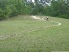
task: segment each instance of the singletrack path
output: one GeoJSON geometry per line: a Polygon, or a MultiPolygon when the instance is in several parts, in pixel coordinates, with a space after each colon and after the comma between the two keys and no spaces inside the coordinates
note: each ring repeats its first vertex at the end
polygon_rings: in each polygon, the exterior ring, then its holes
{"type": "MultiPolygon", "coordinates": [[[[8,38],[11,38],[19,34],[13,34],[9,36],[0,36],[0,40],[4,40],[8,38]]],[[[60,26],[61,24],[61,23],[53,21],[50,21],[50,22],[58,24],[56,25],[55,25],[43,27],[42,28],[48,28],[56,26],[60,26]]],[[[30,17],[37,20],[40,20],[47,21],[43,18],[41,18],[36,16],[32,16],[30,17]]],[[[29,29],[29,30],[24,32],[24,33],[36,31],[36,30],[41,29],[41,27],[33,29],[29,29]]]]}
{"type": "MultiPolygon", "coordinates": [[[[32,16],[33,19],[42,20],[47,21],[43,18],[41,18],[36,16],[32,16]]],[[[56,25],[52,25],[55,26],[60,26],[62,24],[60,22],[50,21],[51,22],[58,24],[56,25]]]]}

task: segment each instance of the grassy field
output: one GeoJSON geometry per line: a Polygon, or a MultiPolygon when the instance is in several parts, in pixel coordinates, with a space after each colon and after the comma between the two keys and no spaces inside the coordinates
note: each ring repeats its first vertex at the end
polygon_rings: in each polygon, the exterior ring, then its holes
{"type": "MultiPolygon", "coordinates": [[[[69,20],[68,19],[64,19],[60,18],[49,17],[49,19],[51,21],[49,21],[35,20],[30,17],[32,16],[25,16],[19,15],[21,16],[17,16],[8,20],[0,21],[0,52],[47,52],[62,51],[69,51],[69,20]],[[57,25],[57,24],[53,22],[49,22],[52,21],[54,21],[62,23],[62,25],[60,26],[54,26],[52,25],[57,25]]],[[[40,16],[42,18],[46,16],[40,16]]]]}

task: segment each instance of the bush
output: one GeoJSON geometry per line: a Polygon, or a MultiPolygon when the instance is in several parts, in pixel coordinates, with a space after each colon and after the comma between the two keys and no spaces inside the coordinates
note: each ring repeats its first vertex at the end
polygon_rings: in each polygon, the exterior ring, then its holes
{"type": "Polygon", "coordinates": [[[5,15],[3,10],[0,8],[0,20],[1,20],[5,19],[5,15]]]}

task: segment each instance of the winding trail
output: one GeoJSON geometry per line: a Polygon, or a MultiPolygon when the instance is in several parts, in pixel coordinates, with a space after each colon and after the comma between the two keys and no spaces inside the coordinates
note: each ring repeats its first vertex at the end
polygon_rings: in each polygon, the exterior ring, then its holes
{"type": "MultiPolygon", "coordinates": [[[[51,21],[50,22],[58,24],[56,25],[49,26],[43,27],[41,27],[33,29],[28,29],[30,30],[23,32],[25,33],[32,32],[42,28],[49,28],[55,26],[60,26],[62,24],[59,22],[51,21]]],[[[19,35],[17,34],[13,34],[9,36],[0,36],[0,40],[4,40],[8,38],[14,38],[12,37],[19,35]]],[[[40,20],[47,21],[43,18],[42,18],[35,16],[31,16],[32,19],[40,20]]]]}
{"type": "MultiPolygon", "coordinates": [[[[42,20],[47,21],[43,18],[41,18],[36,16],[32,16],[33,19],[42,20]]],[[[52,25],[55,26],[60,26],[62,24],[60,22],[50,21],[51,22],[58,24],[56,25],[52,25]]]]}

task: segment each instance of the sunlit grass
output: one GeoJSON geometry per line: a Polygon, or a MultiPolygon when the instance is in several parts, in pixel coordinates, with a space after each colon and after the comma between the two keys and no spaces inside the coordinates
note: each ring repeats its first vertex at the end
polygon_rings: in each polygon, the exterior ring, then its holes
{"type": "MultiPolygon", "coordinates": [[[[49,20],[51,20],[49,21],[48,21],[34,20],[29,17],[31,16],[17,16],[17,18],[12,18],[7,21],[8,20],[2,21],[0,23],[0,52],[44,52],[59,51],[69,51],[69,20],[60,18],[49,17],[49,20]],[[49,22],[52,21],[54,21],[62,23],[62,25],[60,26],[55,27],[57,26],[55,26],[47,28],[44,28],[50,26],[55,25],[55,23],[49,22]],[[34,30],[36,31],[31,31],[34,30]],[[5,37],[7,38],[4,38],[5,37]]],[[[46,17],[44,16],[39,16],[42,17],[46,17]]]]}

